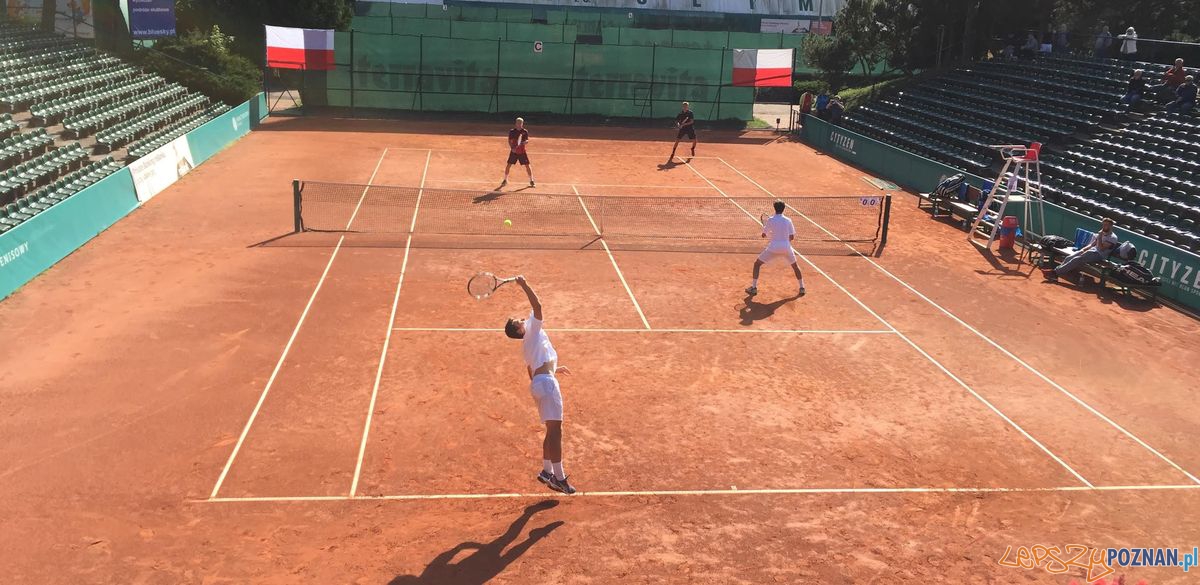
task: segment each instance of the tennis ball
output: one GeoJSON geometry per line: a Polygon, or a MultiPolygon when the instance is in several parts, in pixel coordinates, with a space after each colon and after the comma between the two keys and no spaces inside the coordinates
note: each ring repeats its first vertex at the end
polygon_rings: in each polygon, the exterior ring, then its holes
{"type": "Polygon", "coordinates": [[[512,221],[509,219],[505,219],[503,223],[506,227],[511,227],[512,225],[512,221]]]}

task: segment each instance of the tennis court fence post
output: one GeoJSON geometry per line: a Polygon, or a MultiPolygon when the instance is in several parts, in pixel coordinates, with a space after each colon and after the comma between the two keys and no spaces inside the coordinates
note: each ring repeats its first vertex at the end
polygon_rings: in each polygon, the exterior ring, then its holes
{"type": "Polygon", "coordinates": [[[887,193],[884,197],[884,202],[882,214],[882,226],[880,240],[880,246],[886,245],[888,236],[888,231],[890,223],[890,216],[892,200],[892,195],[887,193]]]}
{"type": "Polygon", "coordinates": [[[301,182],[298,180],[293,180],[292,184],[293,188],[294,223],[294,233],[299,233],[303,231],[302,209],[301,196],[301,182]]]}

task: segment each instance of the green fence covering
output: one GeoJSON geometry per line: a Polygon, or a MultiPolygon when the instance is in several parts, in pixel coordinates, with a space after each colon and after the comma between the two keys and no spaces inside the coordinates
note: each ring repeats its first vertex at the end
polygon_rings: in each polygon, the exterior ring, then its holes
{"type": "Polygon", "coordinates": [[[404,27],[444,27],[458,37],[370,34],[355,31],[335,34],[335,71],[305,73],[305,99],[308,104],[426,111],[539,112],[629,117],[669,117],[677,113],[680,101],[691,101],[699,119],[750,119],[754,89],[726,87],[732,75],[732,52],[722,48],[712,49],[615,44],[597,45],[558,40],[574,36],[576,25],[521,25],[509,23],[472,23],[403,17],[404,27]],[[499,39],[476,38],[499,33],[499,39]]]}

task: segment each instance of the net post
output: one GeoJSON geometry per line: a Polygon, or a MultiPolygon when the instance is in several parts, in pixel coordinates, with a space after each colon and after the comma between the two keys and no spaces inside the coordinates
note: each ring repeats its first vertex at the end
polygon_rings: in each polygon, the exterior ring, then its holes
{"type": "Polygon", "coordinates": [[[885,194],[881,224],[880,246],[887,245],[888,231],[890,222],[890,218],[892,198],[892,194],[885,194]]]}
{"type": "Polygon", "coordinates": [[[294,225],[294,233],[299,233],[303,231],[302,209],[301,194],[301,182],[298,180],[293,180],[292,184],[293,188],[294,225]]]}

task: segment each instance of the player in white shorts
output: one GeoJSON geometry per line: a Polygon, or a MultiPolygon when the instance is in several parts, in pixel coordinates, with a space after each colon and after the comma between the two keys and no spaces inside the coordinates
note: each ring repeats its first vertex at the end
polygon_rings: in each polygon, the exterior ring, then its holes
{"type": "Polygon", "coordinates": [[[571,374],[568,369],[558,365],[556,352],[543,328],[542,306],[536,294],[528,285],[523,276],[518,276],[515,281],[526,293],[532,310],[528,318],[523,320],[509,319],[505,327],[505,332],[508,337],[522,340],[522,354],[531,381],[530,390],[538,408],[540,417],[547,429],[543,444],[543,470],[536,478],[551,489],[570,495],[577,491],[567,480],[562,461],[562,432],[563,406],[561,392],[555,373],[571,374]]]}
{"type": "Polygon", "coordinates": [[[762,237],[770,240],[768,245],[755,261],[753,268],[753,277],[751,285],[745,292],[752,297],[758,293],[757,286],[761,268],[766,263],[780,259],[785,259],[790,263],[798,282],[798,297],[806,294],[802,273],[798,265],[796,254],[792,246],[795,236],[795,229],[791,220],[783,215],[785,203],[777,200],[774,204],[775,214],[763,222],[762,237]]]}

